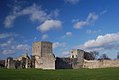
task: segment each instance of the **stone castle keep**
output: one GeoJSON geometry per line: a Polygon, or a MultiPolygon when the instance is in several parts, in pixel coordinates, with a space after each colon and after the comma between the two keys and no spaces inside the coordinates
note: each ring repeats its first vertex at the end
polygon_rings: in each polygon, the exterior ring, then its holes
{"type": "Polygon", "coordinates": [[[9,57],[5,60],[0,60],[0,65],[1,67],[5,67],[9,69],[14,68],[12,69],[23,68],[31,68],[48,69],[71,69],[88,68],[98,68],[115,67],[119,67],[119,60],[94,60],[93,56],[88,52],[84,51],[85,50],[75,49],[71,50],[70,54],[72,55],[69,57],[64,58],[60,57],[55,57],[55,55],[53,53],[52,47],[52,43],[50,42],[34,42],[32,45],[32,56],[31,54],[30,58],[26,52],[23,56],[16,58],[18,59],[14,59],[10,57],[9,57]]]}
{"type": "Polygon", "coordinates": [[[33,56],[35,60],[34,65],[35,63],[35,68],[49,69],[55,69],[55,60],[56,60],[52,50],[52,43],[50,42],[35,42],[34,44],[33,42],[32,51],[32,56],[33,56]]]}

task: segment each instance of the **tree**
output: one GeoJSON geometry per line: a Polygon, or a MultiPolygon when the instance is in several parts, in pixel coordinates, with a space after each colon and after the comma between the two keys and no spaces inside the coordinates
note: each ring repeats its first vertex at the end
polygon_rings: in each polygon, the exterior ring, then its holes
{"type": "Polygon", "coordinates": [[[99,54],[99,52],[95,51],[91,51],[90,53],[95,60],[98,58],[99,54]]]}
{"type": "Polygon", "coordinates": [[[100,60],[111,60],[106,54],[102,54],[99,59],[100,60]]]}

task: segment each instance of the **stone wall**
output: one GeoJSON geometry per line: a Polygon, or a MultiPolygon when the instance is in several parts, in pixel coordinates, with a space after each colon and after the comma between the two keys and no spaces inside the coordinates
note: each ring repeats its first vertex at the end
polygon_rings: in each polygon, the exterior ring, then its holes
{"type": "Polygon", "coordinates": [[[56,69],[72,69],[72,67],[71,63],[71,61],[72,63],[71,58],[61,58],[57,57],[56,60],[55,65],[56,69]]]}
{"type": "Polygon", "coordinates": [[[50,42],[34,42],[32,45],[32,55],[36,55],[40,57],[43,57],[48,55],[48,53],[53,53],[52,50],[52,43],[50,42]]]}
{"type": "Polygon", "coordinates": [[[79,62],[77,58],[61,58],[57,57],[56,59],[56,63],[55,61],[56,65],[55,63],[56,69],[77,69],[82,68],[83,64],[80,60],[79,62]]]}
{"type": "Polygon", "coordinates": [[[5,67],[8,69],[15,69],[15,60],[12,59],[14,58],[9,58],[5,60],[5,67]]]}
{"type": "Polygon", "coordinates": [[[53,56],[41,57],[35,56],[35,68],[48,69],[55,69],[55,58],[53,56]]]}
{"type": "Polygon", "coordinates": [[[84,68],[101,68],[114,67],[119,67],[119,60],[84,60],[83,67],[84,68]]]}
{"type": "Polygon", "coordinates": [[[41,56],[42,55],[41,52],[41,42],[34,42],[32,45],[32,55],[36,55],[41,56]]]}
{"type": "Polygon", "coordinates": [[[52,43],[50,42],[34,42],[32,48],[32,56],[34,56],[34,61],[33,59],[32,64],[34,64],[34,68],[48,69],[55,69],[55,57],[52,50],[52,43]]]}

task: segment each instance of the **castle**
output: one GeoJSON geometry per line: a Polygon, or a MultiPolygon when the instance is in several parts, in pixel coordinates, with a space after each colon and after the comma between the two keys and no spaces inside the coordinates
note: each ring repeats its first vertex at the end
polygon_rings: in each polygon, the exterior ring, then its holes
{"type": "Polygon", "coordinates": [[[5,61],[3,60],[1,65],[4,64],[5,64],[4,66],[9,69],[12,68],[31,68],[48,69],[71,69],[88,68],[98,68],[115,67],[119,67],[119,60],[94,60],[93,56],[88,52],[84,51],[85,50],[75,49],[71,50],[70,55],[71,53],[71,56],[66,58],[59,57],[55,57],[55,54],[54,56],[52,48],[52,44],[51,42],[47,42],[41,41],[43,42],[34,42],[32,46],[32,54],[30,58],[26,52],[23,56],[16,59],[14,59],[10,57],[8,57],[5,61]]]}
{"type": "Polygon", "coordinates": [[[34,44],[33,42],[32,51],[32,57],[34,57],[35,61],[34,60],[35,67],[33,68],[37,68],[48,69],[55,69],[55,60],[56,60],[52,50],[52,43],[50,42],[35,42],[34,44]]]}

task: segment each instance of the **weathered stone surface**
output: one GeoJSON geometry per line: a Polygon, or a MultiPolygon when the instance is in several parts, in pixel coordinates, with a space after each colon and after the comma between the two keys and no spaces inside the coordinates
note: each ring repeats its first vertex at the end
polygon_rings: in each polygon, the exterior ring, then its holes
{"type": "Polygon", "coordinates": [[[114,67],[119,67],[119,60],[84,60],[83,67],[84,68],[101,68],[114,67]]]}
{"type": "Polygon", "coordinates": [[[12,60],[14,59],[10,57],[5,60],[5,64],[6,68],[11,69],[15,69],[15,60],[12,60]]]}
{"type": "Polygon", "coordinates": [[[55,57],[52,51],[52,43],[50,42],[35,42],[34,44],[33,42],[32,51],[32,55],[33,55],[35,59],[35,63],[33,64],[35,64],[35,68],[48,69],[55,69],[55,57]]]}
{"type": "Polygon", "coordinates": [[[55,62],[56,69],[72,69],[72,62],[71,58],[63,58],[57,57],[56,60],[56,64],[55,62]]]}
{"type": "Polygon", "coordinates": [[[100,68],[115,67],[119,67],[119,60],[92,60],[94,59],[92,55],[90,53],[83,50],[77,49],[73,49],[71,52],[71,57],[63,58],[64,57],[58,58],[60,57],[55,58],[55,57],[52,50],[52,43],[50,42],[34,42],[32,48],[32,52],[31,59],[29,56],[28,58],[28,54],[24,54],[24,56],[17,58],[19,59],[14,59],[10,57],[9,57],[4,61],[0,62],[1,64],[5,64],[5,67],[9,69],[22,68],[32,68],[49,69],[71,69],[88,68],[100,68]]]}

